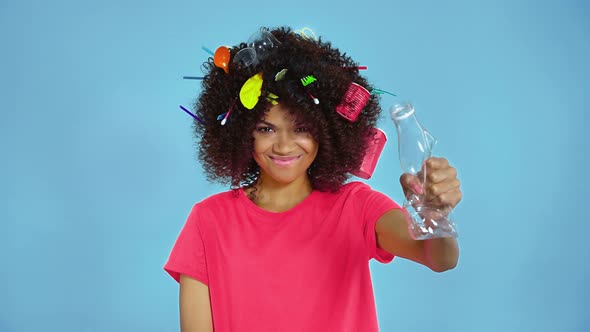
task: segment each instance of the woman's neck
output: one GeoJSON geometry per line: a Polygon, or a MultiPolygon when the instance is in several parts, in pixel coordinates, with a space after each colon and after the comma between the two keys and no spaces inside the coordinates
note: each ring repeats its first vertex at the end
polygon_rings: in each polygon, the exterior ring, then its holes
{"type": "Polygon", "coordinates": [[[283,183],[277,183],[271,179],[267,179],[261,176],[256,184],[246,189],[247,195],[256,205],[265,210],[273,212],[284,212],[294,207],[303,201],[313,190],[311,183],[308,177],[303,177],[287,184],[283,183]]]}

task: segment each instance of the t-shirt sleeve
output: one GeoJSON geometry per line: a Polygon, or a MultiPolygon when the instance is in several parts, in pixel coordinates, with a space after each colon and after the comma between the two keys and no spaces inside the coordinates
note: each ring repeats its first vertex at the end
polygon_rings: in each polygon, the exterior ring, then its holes
{"type": "Polygon", "coordinates": [[[386,195],[378,191],[373,190],[367,185],[364,184],[360,186],[355,194],[359,200],[361,213],[363,220],[363,232],[366,244],[369,251],[369,259],[375,259],[382,263],[388,263],[392,261],[395,256],[380,247],[378,247],[376,239],[375,228],[378,219],[386,212],[395,209],[402,209],[399,205],[386,195]]]}
{"type": "Polygon", "coordinates": [[[202,282],[208,286],[208,275],[204,245],[202,236],[198,222],[198,205],[194,205],[185,224],[182,229],[173,247],[168,260],[163,269],[170,274],[177,282],[180,282],[180,275],[184,274],[202,282]]]}

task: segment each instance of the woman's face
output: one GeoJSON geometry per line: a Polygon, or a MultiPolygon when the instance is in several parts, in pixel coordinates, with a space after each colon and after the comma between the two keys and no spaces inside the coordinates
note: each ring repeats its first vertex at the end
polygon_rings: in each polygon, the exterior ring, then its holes
{"type": "Polygon", "coordinates": [[[254,140],[254,147],[253,156],[261,170],[261,178],[271,179],[280,184],[288,184],[298,180],[305,180],[307,176],[307,170],[315,159],[318,151],[318,144],[314,139],[307,128],[297,123],[293,116],[279,104],[273,106],[265,113],[265,117],[257,123],[253,134],[254,140]]]}

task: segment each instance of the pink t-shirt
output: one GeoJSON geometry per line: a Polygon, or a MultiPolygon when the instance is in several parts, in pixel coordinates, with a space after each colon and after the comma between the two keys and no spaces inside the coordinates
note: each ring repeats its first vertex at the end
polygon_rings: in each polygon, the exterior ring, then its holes
{"type": "Polygon", "coordinates": [[[300,331],[379,331],[369,265],[369,259],[374,258],[383,263],[392,262],[393,256],[376,245],[375,222],[388,210],[401,208],[385,195],[360,182],[345,184],[338,193],[314,191],[302,202],[286,212],[276,213],[263,210],[250,201],[243,190],[234,190],[214,195],[194,206],[171,252],[169,259],[163,268],[178,282],[181,273],[203,282],[209,287],[213,324],[216,332],[263,331],[281,332],[300,331]]]}

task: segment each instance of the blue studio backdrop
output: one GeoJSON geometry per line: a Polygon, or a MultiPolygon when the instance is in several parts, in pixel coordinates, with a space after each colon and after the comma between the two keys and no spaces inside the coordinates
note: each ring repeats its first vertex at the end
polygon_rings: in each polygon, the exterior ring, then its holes
{"type": "MultiPolygon", "coordinates": [[[[303,0],[295,2],[249,1],[16,1],[0,0],[0,331],[178,331],[178,285],[161,269],[193,203],[228,187],[208,183],[196,158],[190,118],[177,105],[190,106],[200,91],[200,82],[181,79],[202,74],[200,65],[209,55],[201,49],[244,42],[258,27],[290,26],[295,29],[308,27],[369,69],[363,73],[374,85],[413,102],[422,123],[439,141],[433,154],[447,158],[458,169],[464,197],[454,214],[460,233],[461,258],[455,270],[437,274],[422,266],[399,258],[387,265],[370,262],[381,331],[491,331],[590,331],[588,217],[584,207],[588,183],[587,111],[590,100],[590,4],[585,1],[366,1],[354,3],[303,0]]],[[[402,203],[396,132],[385,111],[380,122],[389,139],[370,185],[402,203]]],[[[396,100],[386,94],[380,101],[386,111],[396,100]]]]}

